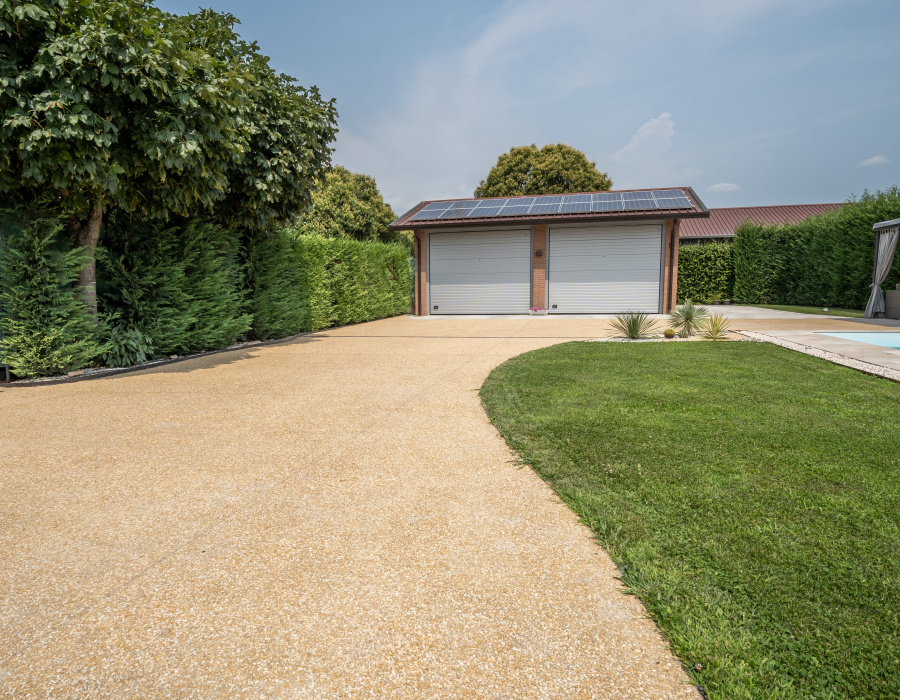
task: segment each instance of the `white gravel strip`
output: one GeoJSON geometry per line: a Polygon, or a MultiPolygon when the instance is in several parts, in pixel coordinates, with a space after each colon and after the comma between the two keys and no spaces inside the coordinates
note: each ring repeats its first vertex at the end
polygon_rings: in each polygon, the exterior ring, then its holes
{"type": "Polygon", "coordinates": [[[789,349],[826,360],[833,363],[855,369],[864,373],[885,378],[894,381],[900,382],[900,371],[856,359],[843,355],[818,348],[786,340],[776,337],[752,331],[741,331],[742,334],[751,339],[774,344],[789,349]]]}

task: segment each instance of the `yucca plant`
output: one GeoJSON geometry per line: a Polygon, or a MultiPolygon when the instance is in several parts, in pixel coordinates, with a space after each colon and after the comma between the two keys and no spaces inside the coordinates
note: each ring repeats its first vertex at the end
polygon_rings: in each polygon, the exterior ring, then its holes
{"type": "Polygon", "coordinates": [[[712,314],[702,323],[702,336],[711,340],[721,340],[727,337],[730,332],[730,327],[728,319],[723,314],[712,314]]]}
{"type": "Polygon", "coordinates": [[[615,333],[612,337],[616,337],[632,339],[643,339],[651,337],[656,331],[656,321],[647,314],[639,312],[627,312],[625,313],[617,314],[611,325],[615,333]]]}
{"type": "Polygon", "coordinates": [[[689,337],[699,330],[708,317],[707,311],[701,307],[695,306],[691,299],[686,299],[684,304],[675,308],[670,314],[670,320],[671,324],[678,332],[681,337],[689,337]]]}

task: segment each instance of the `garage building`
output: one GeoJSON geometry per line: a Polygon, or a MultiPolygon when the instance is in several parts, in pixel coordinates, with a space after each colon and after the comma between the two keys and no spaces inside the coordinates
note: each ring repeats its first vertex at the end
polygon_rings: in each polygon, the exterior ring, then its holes
{"type": "Polygon", "coordinates": [[[629,311],[668,313],[673,307],[677,292],[677,263],[680,220],[709,217],[709,212],[691,188],[680,188],[478,199],[429,201],[421,202],[390,225],[391,230],[415,230],[415,314],[525,314],[533,307],[547,308],[551,314],[609,314],[629,311]]]}

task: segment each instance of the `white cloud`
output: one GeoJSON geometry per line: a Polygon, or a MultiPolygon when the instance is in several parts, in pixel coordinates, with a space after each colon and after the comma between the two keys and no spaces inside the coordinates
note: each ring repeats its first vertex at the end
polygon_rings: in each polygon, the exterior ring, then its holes
{"type": "Polygon", "coordinates": [[[610,156],[601,160],[610,164],[609,171],[616,189],[684,185],[701,172],[695,168],[674,168],[671,163],[674,159],[668,153],[672,148],[674,138],[677,134],[672,114],[664,111],[658,116],[643,123],[624,146],[610,156]]]}
{"type": "Polygon", "coordinates": [[[709,192],[717,193],[734,192],[738,191],[741,189],[739,185],[732,183],[722,182],[713,185],[708,188],[709,192]]]}
{"type": "Polygon", "coordinates": [[[655,157],[671,148],[671,141],[675,133],[674,123],[670,112],[663,112],[660,116],[649,120],[640,127],[626,145],[612,156],[613,160],[619,162],[637,158],[655,157]]]}
{"type": "Polygon", "coordinates": [[[887,164],[889,162],[887,158],[883,155],[876,155],[876,156],[866,159],[857,164],[857,167],[871,167],[883,165],[887,164]]]}

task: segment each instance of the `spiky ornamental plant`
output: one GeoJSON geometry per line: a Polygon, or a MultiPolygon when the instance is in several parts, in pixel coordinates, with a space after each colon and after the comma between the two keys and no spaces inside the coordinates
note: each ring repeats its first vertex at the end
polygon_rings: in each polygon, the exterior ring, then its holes
{"type": "Polygon", "coordinates": [[[627,312],[625,313],[617,314],[615,318],[611,323],[612,328],[616,333],[611,337],[616,337],[632,339],[645,339],[650,337],[656,332],[656,322],[647,313],[633,312],[627,312]]]}
{"type": "Polygon", "coordinates": [[[707,311],[701,307],[695,305],[691,299],[687,299],[684,304],[675,308],[670,314],[670,322],[672,327],[676,329],[681,337],[691,337],[701,326],[708,316],[707,311]]]}
{"type": "Polygon", "coordinates": [[[704,337],[711,340],[721,340],[726,338],[730,332],[730,325],[728,320],[723,314],[713,314],[703,322],[701,334],[704,337]]]}

